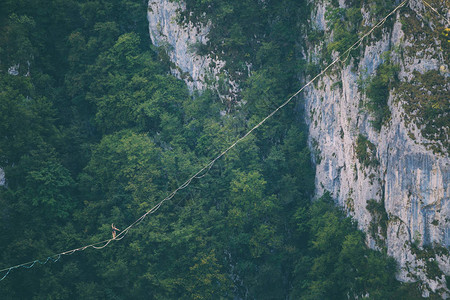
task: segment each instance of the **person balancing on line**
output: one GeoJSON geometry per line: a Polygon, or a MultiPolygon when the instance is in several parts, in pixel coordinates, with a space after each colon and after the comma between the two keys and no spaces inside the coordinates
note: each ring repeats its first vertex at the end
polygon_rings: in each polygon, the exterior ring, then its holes
{"type": "Polygon", "coordinates": [[[116,228],[112,222],[112,238],[115,239],[116,237],[116,232],[121,230],[117,228],[116,228]]]}

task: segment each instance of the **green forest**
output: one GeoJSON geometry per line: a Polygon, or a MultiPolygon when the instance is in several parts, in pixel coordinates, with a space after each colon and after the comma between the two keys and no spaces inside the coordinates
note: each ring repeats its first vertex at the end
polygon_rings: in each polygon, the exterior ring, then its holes
{"type": "MultiPolygon", "coordinates": [[[[6,184],[0,188],[0,269],[110,238],[112,222],[121,230],[159,202],[285,100],[298,88],[300,77],[308,70],[300,54],[299,37],[309,8],[304,0],[231,0],[187,0],[187,14],[179,16],[179,22],[212,20],[211,40],[200,50],[215,53],[225,60],[232,76],[241,81],[241,105],[223,102],[214,89],[190,95],[184,82],[170,75],[170,63],[165,52],[151,45],[146,20],[147,2],[126,0],[2,0],[0,4],[0,166],[5,172],[6,184]],[[246,61],[253,64],[252,77],[241,75],[246,61]]],[[[403,284],[395,280],[396,264],[385,252],[370,250],[365,244],[365,236],[327,194],[314,201],[314,171],[299,99],[291,103],[220,160],[200,179],[194,181],[137,226],[122,240],[113,242],[102,250],[89,249],[62,257],[58,262],[13,270],[0,283],[1,299],[344,299],[368,296],[372,299],[416,299],[421,295],[417,285],[403,284]]]]}

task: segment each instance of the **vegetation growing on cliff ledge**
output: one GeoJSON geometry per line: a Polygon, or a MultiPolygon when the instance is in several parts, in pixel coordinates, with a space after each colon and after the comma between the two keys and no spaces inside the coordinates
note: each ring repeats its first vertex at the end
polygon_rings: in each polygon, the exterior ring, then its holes
{"type": "Polygon", "coordinates": [[[379,163],[376,157],[376,149],[375,145],[368,140],[364,135],[360,134],[359,134],[357,138],[355,147],[356,155],[361,165],[365,167],[373,167],[378,165],[379,163]]]}
{"type": "Polygon", "coordinates": [[[438,70],[432,70],[422,74],[418,72],[414,72],[414,77],[408,82],[402,82],[399,88],[399,100],[405,112],[404,120],[407,126],[417,126],[423,136],[427,139],[431,141],[427,146],[436,152],[446,154],[450,153],[450,143],[449,139],[450,121],[450,85],[446,76],[440,74],[438,70]]]}
{"type": "Polygon", "coordinates": [[[385,60],[377,69],[375,76],[369,79],[365,92],[368,100],[365,106],[369,112],[372,118],[371,122],[374,128],[378,131],[380,131],[383,124],[389,119],[391,114],[388,102],[389,96],[392,90],[397,86],[398,82],[397,74],[399,69],[399,67],[391,63],[389,58],[390,52],[384,53],[385,60]]]}
{"type": "Polygon", "coordinates": [[[367,201],[366,209],[370,212],[372,218],[369,225],[369,232],[372,238],[374,239],[378,246],[382,248],[386,246],[387,231],[388,221],[388,216],[385,207],[384,199],[378,201],[374,199],[371,199],[367,201]]]}
{"type": "MultiPolygon", "coordinates": [[[[321,66],[325,66],[331,62],[333,53],[340,55],[355,43],[370,26],[369,24],[376,22],[380,16],[384,15],[395,7],[395,2],[383,0],[359,1],[348,0],[343,3],[334,0],[326,4],[325,17],[326,25],[324,30],[314,29],[307,33],[309,42],[322,48],[319,61],[315,63],[321,66]],[[367,13],[363,19],[363,11],[367,13]]],[[[358,47],[349,52],[344,63],[347,64],[353,61],[356,66],[359,61],[359,56],[362,49],[358,47]]],[[[382,32],[380,28],[376,28],[371,35],[372,39],[379,39],[382,32]]],[[[394,23],[389,18],[384,26],[388,26],[394,23]]],[[[314,76],[316,73],[312,72],[307,74],[314,76]]],[[[309,67],[314,68],[314,64],[309,67]]]]}

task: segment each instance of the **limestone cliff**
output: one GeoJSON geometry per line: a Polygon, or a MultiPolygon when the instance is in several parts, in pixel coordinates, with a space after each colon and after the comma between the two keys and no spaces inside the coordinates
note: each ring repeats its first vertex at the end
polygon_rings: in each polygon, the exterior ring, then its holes
{"type": "MultiPolygon", "coordinates": [[[[226,77],[226,71],[223,69],[225,62],[207,55],[199,55],[195,52],[201,44],[205,45],[208,40],[209,27],[207,25],[188,23],[179,24],[177,21],[178,12],[186,10],[184,2],[175,2],[168,0],[150,0],[148,4],[147,18],[149,22],[149,33],[153,44],[162,48],[167,54],[173,64],[171,70],[174,75],[184,80],[188,86],[191,92],[204,90],[208,84],[210,88],[216,88],[215,83],[219,81],[219,76],[222,75],[226,77]]],[[[234,81],[229,81],[230,90],[222,98],[227,98],[234,97],[239,89],[237,85],[234,81]]]]}
{"type": "MultiPolygon", "coordinates": [[[[418,111],[427,109],[426,104],[418,102],[419,92],[412,95],[404,90],[425,90],[429,102],[433,101],[433,96],[444,97],[445,105],[439,112],[443,118],[448,118],[449,80],[448,67],[439,37],[440,18],[430,14],[420,1],[410,1],[407,6],[394,16],[394,22],[384,27],[379,38],[370,40],[351,61],[323,77],[304,94],[310,137],[310,145],[314,152],[317,167],[316,180],[317,195],[329,190],[341,205],[359,222],[359,226],[369,233],[371,247],[386,247],[389,254],[399,262],[401,267],[400,279],[406,281],[421,279],[434,291],[446,289],[444,274],[449,275],[448,248],[450,244],[450,160],[448,154],[448,123],[442,128],[436,128],[436,123],[429,126],[436,131],[434,135],[428,135],[424,129],[427,125],[427,120],[416,116],[418,111]],[[398,69],[398,83],[390,92],[386,103],[389,115],[378,128],[374,124],[374,117],[367,105],[370,101],[361,85],[375,77],[380,66],[389,63],[398,69]],[[436,261],[442,271],[435,273],[431,272],[436,261]],[[433,79],[427,82],[420,79],[433,73],[433,79]],[[434,246],[441,250],[423,250],[423,246],[434,246]],[[421,30],[412,35],[413,25],[417,25],[421,30]],[[439,91],[434,90],[438,84],[439,91]],[[411,109],[413,103],[418,105],[411,109]]],[[[328,39],[325,43],[332,43],[334,33],[326,27],[325,12],[332,6],[328,2],[314,1],[315,8],[311,17],[313,28],[323,29],[328,39]]],[[[312,64],[316,58],[320,57],[323,43],[309,44],[309,60],[312,64]]],[[[365,25],[370,26],[370,19],[364,19],[365,25]]],[[[342,2],[339,7],[345,8],[342,2]]]]}

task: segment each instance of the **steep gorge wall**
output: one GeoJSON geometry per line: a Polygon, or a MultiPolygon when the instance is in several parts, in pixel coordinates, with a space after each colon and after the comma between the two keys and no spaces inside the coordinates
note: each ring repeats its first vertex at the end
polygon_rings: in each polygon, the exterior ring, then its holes
{"type": "MultiPolygon", "coordinates": [[[[199,46],[207,44],[208,39],[209,25],[195,24],[191,22],[180,25],[177,21],[178,12],[186,10],[184,1],[177,2],[166,0],[149,0],[148,7],[147,18],[149,22],[149,33],[153,44],[164,49],[173,64],[171,68],[172,74],[185,81],[191,93],[195,91],[201,91],[208,87],[217,90],[217,83],[220,75],[226,76],[226,72],[223,68],[226,63],[209,55],[200,55],[196,53],[199,46]]],[[[228,84],[230,88],[225,94],[220,96],[226,100],[235,97],[239,89],[235,82],[229,80],[228,84]]]]}
{"type": "Polygon", "coordinates": [[[202,90],[205,86],[210,68],[211,58],[203,56],[197,55],[192,48],[196,43],[206,43],[209,30],[206,26],[195,26],[190,23],[184,27],[179,25],[176,19],[178,11],[186,9],[183,3],[177,3],[166,0],[149,0],[147,18],[149,22],[149,33],[153,44],[166,50],[169,57],[174,64],[172,70],[174,75],[185,80],[190,90],[202,90]]]}
{"type": "MultiPolygon", "coordinates": [[[[310,135],[310,144],[316,159],[316,187],[318,195],[329,190],[337,200],[358,222],[360,227],[369,233],[371,247],[386,246],[388,253],[401,264],[400,279],[406,281],[422,279],[432,291],[440,290],[445,295],[445,276],[450,274],[448,251],[450,244],[450,161],[444,141],[425,138],[422,134],[420,122],[408,122],[408,105],[416,99],[409,98],[399,92],[403,84],[408,85],[419,74],[426,74],[431,71],[443,80],[444,84],[439,93],[445,93],[448,102],[450,88],[448,66],[441,48],[441,41],[433,36],[422,39],[419,35],[428,35],[436,29],[439,19],[431,19],[421,1],[410,1],[402,12],[396,14],[394,24],[385,26],[379,39],[374,39],[363,46],[358,61],[352,58],[350,63],[332,71],[307,90],[304,96],[310,135]],[[383,54],[390,50],[390,62],[399,68],[399,87],[391,91],[387,102],[390,112],[390,117],[379,130],[373,127],[372,116],[365,107],[368,99],[361,87],[361,76],[374,77],[378,67],[386,60],[383,54]],[[403,20],[408,18],[415,18],[411,21],[420,23],[424,33],[415,35],[405,34],[404,27],[411,26],[403,20]],[[430,250],[417,250],[434,244],[443,246],[442,251],[430,250]],[[377,211],[366,209],[371,200],[379,203],[377,211]],[[437,260],[441,271],[435,273],[431,272],[437,260]],[[369,157],[361,158],[361,147],[365,148],[369,157]]],[[[323,1],[314,1],[313,27],[328,30],[324,15],[330,3],[323,1]]],[[[310,62],[321,55],[322,44],[311,44],[308,50],[310,62]]],[[[444,138],[448,140],[448,128],[443,128],[444,138]]],[[[428,89],[425,84],[418,89],[428,89]]]]}
{"type": "MultiPolygon", "coordinates": [[[[317,168],[316,181],[317,196],[329,190],[341,206],[358,221],[359,227],[369,233],[368,243],[375,248],[386,247],[388,253],[398,261],[401,268],[399,279],[406,281],[420,280],[425,283],[424,290],[438,291],[446,297],[445,276],[450,274],[448,251],[450,244],[450,204],[449,197],[450,161],[445,141],[423,134],[423,124],[412,117],[416,112],[408,105],[412,100],[401,93],[401,88],[410,89],[419,74],[436,74],[444,84],[437,92],[429,85],[425,92],[430,94],[445,93],[448,97],[449,85],[448,63],[442,51],[441,42],[433,33],[439,25],[439,19],[431,15],[419,0],[411,0],[401,12],[392,17],[394,22],[385,24],[379,37],[373,37],[362,46],[360,55],[324,76],[304,93],[306,121],[309,125],[310,142],[317,168]],[[390,93],[387,104],[391,115],[378,130],[372,125],[373,117],[364,106],[368,99],[360,81],[370,81],[386,59],[387,51],[391,63],[398,67],[399,86],[390,93]],[[421,30],[422,34],[412,35],[411,29],[415,23],[421,30]],[[423,250],[423,246],[442,245],[432,250],[423,250]],[[368,157],[362,159],[361,152],[364,148],[368,157]]],[[[225,62],[214,60],[209,56],[200,56],[192,50],[194,45],[207,42],[208,27],[189,24],[182,26],[176,23],[177,10],[184,9],[183,3],[176,3],[165,0],[150,0],[148,14],[150,34],[153,43],[164,48],[174,64],[172,68],[173,73],[187,82],[191,91],[206,89],[210,78],[217,80],[225,62]]],[[[328,28],[325,16],[331,4],[320,0],[311,3],[314,8],[311,16],[310,27],[317,31],[323,31],[326,38],[318,43],[309,43],[305,50],[308,62],[312,64],[319,60],[326,44],[332,42],[332,30],[328,28]]],[[[370,7],[362,7],[363,25],[373,25],[373,20],[369,18],[370,7]]],[[[448,128],[442,128],[444,138],[448,139],[448,128]]],[[[420,80],[414,86],[423,91],[420,80]]],[[[339,6],[345,9],[345,1],[339,1],[339,6]]]]}

